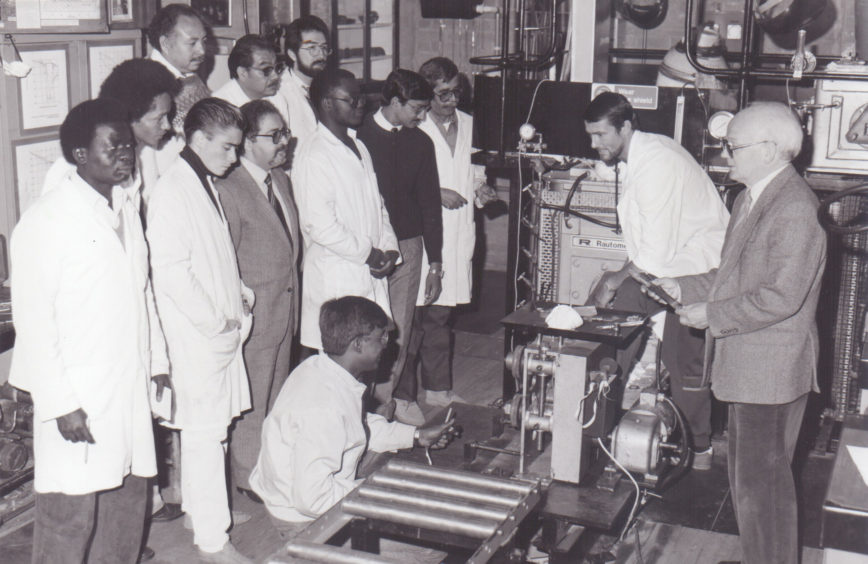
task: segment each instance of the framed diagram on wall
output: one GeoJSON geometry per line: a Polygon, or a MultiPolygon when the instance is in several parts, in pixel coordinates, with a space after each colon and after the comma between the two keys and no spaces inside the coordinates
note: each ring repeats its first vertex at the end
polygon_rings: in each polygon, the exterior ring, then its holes
{"type": "Polygon", "coordinates": [[[14,143],[14,164],[16,184],[16,199],[19,217],[41,194],[46,175],[48,171],[56,160],[62,156],[60,142],[56,137],[28,140],[14,143]]]}
{"type": "Polygon", "coordinates": [[[33,34],[48,33],[52,34],[65,33],[82,33],[109,32],[108,13],[106,0],[38,0],[0,0],[0,32],[10,33],[33,34]]]}
{"type": "Polygon", "coordinates": [[[21,46],[20,51],[22,60],[31,66],[32,70],[28,76],[18,81],[20,127],[22,132],[56,127],[62,123],[70,107],[70,94],[68,56],[68,45],[51,46],[41,45],[35,48],[21,46]]]}
{"type": "Polygon", "coordinates": [[[232,5],[231,0],[191,0],[190,5],[205,18],[212,27],[231,27],[232,23],[231,19],[232,5]]]}
{"type": "Polygon", "coordinates": [[[91,99],[98,96],[100,87],[105,79],[117,65],[126,60],[134,58],[134,45],[132,41],[123,41],[119,42],[87,42],[89,92],[91,99]]]}

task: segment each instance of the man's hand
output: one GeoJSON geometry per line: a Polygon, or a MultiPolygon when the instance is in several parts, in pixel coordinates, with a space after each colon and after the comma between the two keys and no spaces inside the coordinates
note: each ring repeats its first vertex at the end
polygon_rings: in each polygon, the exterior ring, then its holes
{"type": "Polygon", "coordinates": [[[487,184],[480,184],[475,191],[475,203],[477,207],[483,207],[489,203],[499,199],[496,190],[487,184]]]}
{"type": "Polygon", "coordinates": [[[74,411],[59,417],[56,419],[59,432],[65,440],[72,442],[86,442],[92,444],[96,443],[90,432],[87,423],[87,416],[84,410],[80,408],[74,411]]]}
{"type": "Polygon", "coordinates": [[[445,448],[454,437],[454,428],[453,430],[454,419],[445,423],[427,426],[418,428],[419,434],[418,444],[423,447],[429,447],[432,449],[440,449],[445,448]]]}
{"type": "Polygon", "coordinates": [[[394,271],[396,263],[400,255],[396,250],[390,250],[383,253],[381,253],[383,257],[381,264],[379,266],[369,265],[370,271],[373,277],[379,279],[383,278],[389,275],[394,271]]]}
{"type": "Polygon", "coordinates": [[[440,188],[442,206],[448,209],[457,209],[462,207],[467,204],[467,200],[455,191],[447,188],[440,188]]]}
{"type": "Polygon", "coordinates": [[[442,263],[434,262],[430,264],[428,273],[425,282],[425,294],[424,305],[426,306],[431,304],[438,299],[442,290],[442,263]]]}
{"type": "Polygon", "coordinates": [[[682,307],[675,312],[679,315],[679,320],[683,325],[697,329],[705,329],[709,326],[707,314],[707,302],[701,302],[682,307]]]}
{"type": "Polygon", "coordinates": [[[590,294],[587,303],[598,308],[608,308],[615,296],[621,282],[619,279],[619,272],[605,272],[590,294]]]}
{"type": "Polygon", "coordinates": [[[239,321],[234,319],[227,319],[226,323],[221,331],[221,334],[225,334],[237,329],[241,329],[241,325],[239,321]]]}
{"type": "Polygon", "coordinates": [[[242,294],[242,304],[243,314],[246,316],[251,314],[252,309],[246,298],[242,294]]]}
{"type": "Polygon", "coordinates": [[[152,381],[156,384],[157,388],[156,393],[156,401],[162,401],[163,393],[164,389],[173,390],[173,386],[171,381],[171,377],[167,374],[158,374],[151,377],[152,381]]]}

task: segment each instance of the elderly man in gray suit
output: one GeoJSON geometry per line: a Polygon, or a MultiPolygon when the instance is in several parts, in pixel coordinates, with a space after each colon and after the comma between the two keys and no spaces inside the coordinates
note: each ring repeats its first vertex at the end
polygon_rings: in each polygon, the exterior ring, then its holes
{"type": "Polygon", "coordinates": [[[706,358],[715,397],[729,403],[728,460],[729,478],[745,564],[790,564],[798,562],[797,500],[791,465],[809,391],[818,391],[816,380],[818,337],[815,316],[826,254],[826,237],[817,219],[818,200],[790,163],[800,152],[803,133],[798,119],[783,103],[756,103],[739,112],[729,124],[725,146],[731,166],[731,177],[747,186],[735,201],[718,269],[700,275],[658,280],[662,288],[686,304],[677,312],[683,325],[707,330],[713,341],[713,358],[706,358]]]}
{"type": "Polygon", "coordinates": [[[299,280],[297,267],[301,241],[298,230],[298,219],[289,179],[280,167],[286,162],[291,134],[276,107],[266,100],[254,100],[242,106],[241,111],[244,118],[243,149],[239,165],[216,184],[229,226],[242,279],[255,293],[252,333],[242,349],[251,388],[252,410],[242,415],[231,435],[232,447],[231,473],[235,487],[256,501],[261,501],[250,489],[248,479],[257,459],[263,421],[290,371],[290,350],[298,321],[299,301],[299,280]]]}

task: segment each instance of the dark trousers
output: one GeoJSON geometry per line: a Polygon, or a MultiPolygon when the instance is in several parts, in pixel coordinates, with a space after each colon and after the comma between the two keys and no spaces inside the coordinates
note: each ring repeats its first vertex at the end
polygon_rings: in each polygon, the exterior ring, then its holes
{"type": "MultiPolygon", "coordinates": [[[[667,312],[664,327],[662,349],[662,361],[670,374],[670,385],[672,399],[684,415],[691,439],[693,449],[697,451],[705,450],[710,446],[711,424],[711,392],[709,386],[701,387],[703,369],[704,343],[704,332],[684,326],[672,312],[667,312]]],[[[614,304],[615,309],[638,312],[651,316],[663,309],[660,304],[641,293],[639,284],[634,279],[627,279],[618,290],[614,304]]],[[[626,349],[618,353],[618,361],[624,374],[628,374],[632,364],[644,340],[640,334],[626,349]]]]}
{"type": "Polygon", "coordinates": [[[728,412],[728,465],[729,479],[745,564],[795,564],[799,561],[797,507],[796,490],[791,466],[807,399],[806,394],[791,402],[779,405],[731,403],[728,412]]]}
{"type": "Polygon", "coordinates": [[[431,305],[416,307],[412,330],[407,352],[407,359],[394,393],[394,397],[412,402],[416,401],[418,390],[417,375],[417,366],[421,366],[421,374],[422,386],[428,391],[447,391],[452,389],[451,355],[452,351],[452,334],[451,321],[454,307],[431,305]]]}
{"type": "Polygon", "coordinates": [[[68,495],[60,493],[37,493],[32,560],[33,564],[79,564],[86,562],[93,564],[133,564],[138,561],[144,528],[148,491],[148,480],[129,474],[119,488],[80,495],[68,495]]]}

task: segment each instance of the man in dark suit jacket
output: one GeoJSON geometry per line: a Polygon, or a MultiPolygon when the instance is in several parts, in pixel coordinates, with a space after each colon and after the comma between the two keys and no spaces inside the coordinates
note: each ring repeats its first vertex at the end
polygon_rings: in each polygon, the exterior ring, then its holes
{"type": "Polygon", "coordinates": [[[731,166],[730,176],[747,187],[735,202],[718,269],[702,275],[660,280],[662,287],[686,304],[678,313],[683,324],[706,330],[713,339],[713,357],[706,359],[711,371],[712,391],[718,399],[729,402],[728,458],[729,478],[745,564],[785,564],[798,562],[797,502],[791,465],[809,391],[818,391],[816,380],[818,337],[815,316],[826,253],[826,237],[817,220],[818,199],[790,163],[801,151],[802,131],[798,119],[783,103],[755,103],[737,114],[729,126],[725,146],[731,166]]]}
{"type": "Polygon", "coordinates": [[[250,383],[252,408],[237,421],[232,436],[232,475],[235,486],[252,498],[256,497],[249,488],[248,480],[258,456],[262,423],[290,371],[290,353],[293,336],[297,327],[299,308],[299,280],[297,267],[301,241],[298,229],[298,218],[288,177],[279,167],[286,162],[291,135],[277,109],[267,100],[254,100],[241,108],[245,121],[243,152],[238,166],[216,184],[236,251],[241,278],[254,292],[253,325],[250,337],[244,346],[243,353],[250,383]]]}

